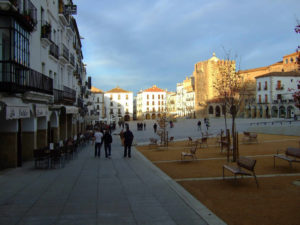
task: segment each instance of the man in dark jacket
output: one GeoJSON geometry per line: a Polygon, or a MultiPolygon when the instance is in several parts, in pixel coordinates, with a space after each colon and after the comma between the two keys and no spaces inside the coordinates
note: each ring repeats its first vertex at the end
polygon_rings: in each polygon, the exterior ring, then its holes
{"type": "Polygon", "coordinates": [[[131,147],[133,140],[134,137],[132,132],[129,130],[129,126],[130,125],[126,124],[126,131],[124,133],[124,157],[127,157],[127,150],[128,152],[128,157],[131,158],[131,147]]]}
{"type": "Polygon", "coordinates": [[[103,137],[105,152],[105,156],[106,158],[110,158],[111,154],[111,149],[112,137],[110,133],[109,134],[109,130],[106,130],[104,135],[103,137]]]}

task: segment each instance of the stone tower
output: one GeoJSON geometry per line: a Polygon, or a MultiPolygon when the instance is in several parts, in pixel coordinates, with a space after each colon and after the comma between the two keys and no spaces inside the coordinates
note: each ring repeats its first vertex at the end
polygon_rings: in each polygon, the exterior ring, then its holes
{"type": "Polygon", "coordinates": [[[228,65],[232,63],[236,64],[235,63],[234,61],[226,60],[220,60],[220,59],[216,57],[215,53],[214,52],[212,57],[206,61],[202,61],[195,64],[195,68],[194,69],[193,74],[195,85],[195,108],[196,116],[199,117],[207,116],[207,101],[214,100],[217,96],[216,90],[213,87],[213,82],[218,73],[220,67],[228,65]]]}

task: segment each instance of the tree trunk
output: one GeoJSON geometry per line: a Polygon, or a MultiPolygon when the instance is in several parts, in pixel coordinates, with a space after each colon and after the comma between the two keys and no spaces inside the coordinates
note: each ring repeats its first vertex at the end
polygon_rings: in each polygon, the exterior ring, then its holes
{"type": "Polygon", "coordinates": [[[236,162],[236,142],[235,127],[235,116],[236,115],[232,114],[232,138],[233,142],[232,140],[233,146],[233,162],[236,162]]]}

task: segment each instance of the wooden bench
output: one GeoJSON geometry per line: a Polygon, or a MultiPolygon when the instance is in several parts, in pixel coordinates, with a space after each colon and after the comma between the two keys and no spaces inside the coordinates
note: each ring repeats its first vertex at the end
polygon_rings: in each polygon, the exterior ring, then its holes
{"type": "Polygon", "coordinates": [[[243,132],[244,135],[243,140],[244,143],[258,143],[257,137],[257,133],[243,132]]]}
{"type": "Polygon", "coordinates": [[[294,162],[298,162],[299,164],[300,160],[300,148],[298,148],[288,147],[285,152],[285,155],[281,154],[280,155],[278,150],[276,155],[274,155],[274,169],[275,167],[275,158],[278,158],[288,161],[290,165],[290,167],[292,167],[292,163],[294,162]]]}
{"type": "Polygon", "coordinates": [[[256,182],[257,187],[258,187],[258,183],[254,169],[256,164],[256,160],[251,158],[245,157],[240,157],[237,161],[237,166],[225,165],[223,165],[223,180],[224,178],[224,171],[225,169],[228,170],[234,174],[235,181],[236,183],[236,176],[239,175],[244,176],[242,175],[253,176],[256,182]]]}
{"type": "Polygon", "coordinates": [[[196,153],[198,146],[198,141],[196,141],[192,144],[194,145],[190,147],[189,152],[182,152],[181,155],[181,160],[184,160],[186,156],[187,157],[191,157],[193,159],[197,159],[196,154],[196,153]]]}
{"type": "Polygon", "coordinates": [[[149,146],[148,144],[149,148],[158,146],[157,142],[158,140],[154,138],[149,138],[150,144],[149,142],[149,146]]]}

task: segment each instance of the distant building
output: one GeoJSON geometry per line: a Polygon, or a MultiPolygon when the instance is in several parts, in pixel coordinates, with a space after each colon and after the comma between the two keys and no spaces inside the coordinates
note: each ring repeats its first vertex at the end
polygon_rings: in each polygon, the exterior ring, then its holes
{"type": "Polygon", "coordinates": [[[91,114],[96,116],[95,119],[97,121],[107,121],[106,114],[104,99],[104,91],[94,87],[91,88],[91,92],[92,100],[91,98],[92,103],[90,107],[91,113],[91,114]]]}
{"type": "Polygon", "coordinates": [[[289,72],[273,72],[256,77],[256,104],[249,104],[246,110],[246,117],[259,118],[267,118],[271,117],[278,118],[293,118],[295,114],[300,115],[299,108],[295,107],[295,103],[292,94],[296,91],[300,90],[299,80],[300,82],[300,72],[291,71],[289,72]]]}
{"type": "Polygon", "coordinates": [[[176,90],[176,111],[177,117],[185,117],[194,118],[195,116],[195,89],[194,78],[195,77],[191,76],[190,77],[186,77],[186,79],[181,83],[177,83],[176,90]]]}
{"type": "Polygon", "coordinates": [[[157,87],[158,86],[154,85],[152,87],[145,90],[141,90],[137,95],[137,118],[140,119],[154,119],[159,118],[164,114],[166,113],[166,91],[157,87]]]}
{"type": "Polygon", "coordinates": [[[105,92],[104,97],[104,101],[106,112],[106,116],[109,123],[121,121],[129,121],[133,119],[133,92],[124,90],[119,87],[117,87],[105,92]]]}
{"type": "MultiPolygon", "coordinates": [[[[218,95],[213,85],[214,80],[216,75],[221,67],[233,64],[235,68],[235,62],[230,60],[221,60],[215,56],[214,52],[212,57],[206,61],[202,61],[195,64],[195,67],[193,72],[195,91],[195,113],[196,117],[201,117],[209,115],[209,103],[213,100],[218,99],[218,95]]],[[[222,114],[216,114],[211,116],[218,116],[222,114]]],[[[215,108],[219,105],[214,105],[215,108]]]]}

